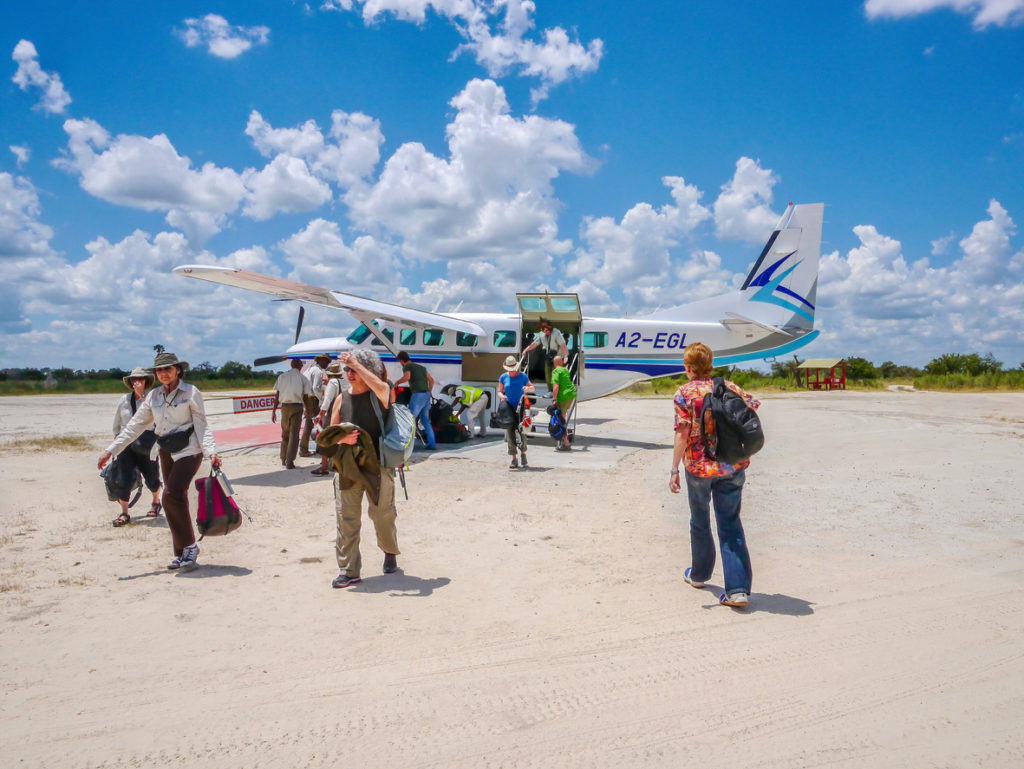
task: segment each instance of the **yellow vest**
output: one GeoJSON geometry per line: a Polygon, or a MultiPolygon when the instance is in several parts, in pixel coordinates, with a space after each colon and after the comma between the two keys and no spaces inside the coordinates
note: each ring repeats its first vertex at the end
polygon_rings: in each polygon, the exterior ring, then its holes
{"type": "Polygon", "coordinates": [[[463,385],[461,385],[457,388],[463,392],[463,397],[459,400],[467,406],[471,405],[484,396],[484,390],[480,388],[463,385]]]}

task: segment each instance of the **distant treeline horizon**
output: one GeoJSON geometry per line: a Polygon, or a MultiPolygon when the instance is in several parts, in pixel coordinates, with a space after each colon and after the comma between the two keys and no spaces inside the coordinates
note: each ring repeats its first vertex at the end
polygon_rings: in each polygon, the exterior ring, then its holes
{"type": "MultiPolygon", "coordinates": [[[[845,358],[847,383],[869,389],[891,380],[912,381],[917,389],[1024,389],[1024,362],[1009,370],[990,353],[947,353],[933,359],[922,368],[885,361],[879,365],[856,355],[845,358]]],[[[121,380],[131,372],[117,367],[100,369],[42,368],[0,368],[0,394],[10,395],[43,392],[115,392],[124,387],[121,380]]],[[[205,361],[188,369],[184,380],[202,384],[209,389],[235,389],[239,388],[268,389],[280,372],[273,369],[259,370],[238,361],[228,361],[219,367],[205,361]]],[[[769,361],[769,372],[753,368],[722,367],[715,370],[715,375],[726,376],[742,386],[791,388],[804,386],[804,370],[798,368],[803,361],[796,354],[790,359],[769,361]]],[[[652,389],[658,393],[682,380],[681,376],[652,379],[652,389]]]]}

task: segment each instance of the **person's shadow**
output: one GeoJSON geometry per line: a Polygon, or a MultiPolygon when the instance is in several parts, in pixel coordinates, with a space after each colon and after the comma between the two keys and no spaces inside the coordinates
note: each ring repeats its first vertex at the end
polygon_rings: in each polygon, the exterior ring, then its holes
{"type": "Polygon", "coordinates": [[[177,577],[190,579],[197,578],[211,578],[225,576],[233,576],[238,577],[247,576],[252,574],[252,570],[246,567],[230,565],[222,565],[205,563],[201,563],[195,568],[188,570],[179,570],[176,574],[177,577]]]}
{"type": "MultiPolygon", "coordinates": [[[[814,613],[812,603],[803,599],[777,593],[769,594],[753,593],[750,597],[750,602],[747,607],[734,607],[735,611],[748,614],[761,613],[767,613],[791,616],[807,616],[814,613]]],[[[725,588],[719,588],[708,583],[707,588],[717,596],[723,593],[725,588]]],[[[706,609],[718,608],[721,604],[717,601],[702,607],[706,609]]]]}
{"type": "Polygon", "coordinates": [[[196,568],[186,571],[177,571],[166,569],[160,569],[122,577],[118,577],[118,581],[128,581],[146,577],[150,577],[164,575],[185,578],[201,578],[227,576],[233,576],[240,577],[252,574],[252,570],[248,568],[229,565],[221,565],[201,563],[196,568]]]}
{"type": "Polygon", "coordinates": [[[406,575],[402,569],[398,569],[395,573],[371,577],[345,589],[350,592],[382,594],[386,593],[393,597],[423,597],[431,595],[435,589],[447,586],[451,582],[450,578],[444,577],[428,579],[406,575]]]}

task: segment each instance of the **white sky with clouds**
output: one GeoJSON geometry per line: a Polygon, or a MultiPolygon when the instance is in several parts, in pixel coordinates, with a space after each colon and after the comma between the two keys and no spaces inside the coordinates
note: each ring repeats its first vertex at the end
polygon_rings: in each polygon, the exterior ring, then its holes
{"type": "MultiPolygon", "coordinates": [[[[576,3],[515,0],[329,0],[310,4],[225,2],[136,11],[121,27],[88,22],[69,7],[59,24],[45,5],[0,11],[1,41],[11,53],[0,138],[10,149],[0,164],[0,366],[126,367],[146,364],[157,342],[193,361],[250,360],[283,350],[294,334],[295,305],[173,277],[171,267],[192,262],[227,264],[429,309],[512,310],[515,291],[537,287],[578,291],[589,315],[635,314],[731,290],[757,254],[788,201],[827,203],[816,321],[823,334],[804,355],[854,355],[919,365],[944,352],[991,352],[1012,367],[1024,361],[1024,251],[1016,222],[1024,216],[1024,0],[868,0],[802,23],[799,30],[736,26],[729,13],[699,24],[713,44],[688,54],[695,18],[637,21],[626,8],[586,14],[576,3]],[[754,44],[777,33],[813,43],[795,47],[786,86],[754,44]],[[906,98],[885,90],[898,75],[878,63],[883,49],[908,67],[906,98]],[[864,45],[844,52],[823,37],[835,26],[864,45]],[[65,39],[61,23],[78,30],[81,51],[65,39]],[[630,23],[651,35],[630,48],[630,23]],[[951,118],[918,123],[932,109],[951,118]],[[980,116],[977,97],[996,104],[980,116]],[[88,50],[109,52],[99,63],[88,50]]],[[[348,317],[311,309],[303,337],[336,335],[352,325],[348,317]]]]}

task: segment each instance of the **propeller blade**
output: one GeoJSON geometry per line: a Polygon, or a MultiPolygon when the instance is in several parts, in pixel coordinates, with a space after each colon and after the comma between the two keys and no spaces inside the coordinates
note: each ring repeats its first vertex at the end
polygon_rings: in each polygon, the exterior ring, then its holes
{"type": "Polygon", "coordinates": [[[300,305],[296,329],[295,338],[295,344],[298,344],[300,333],[304,318],[305,311],[304,306],[300,305]]]}
{"type": "Polygon", "coordinates": [[[259,358],[254,361],[253,366],[257,367],[267,365],[269,365],[285,361],[287,358],[283,355],[277,355],[275,356],[271,356],[259,358]]]}

